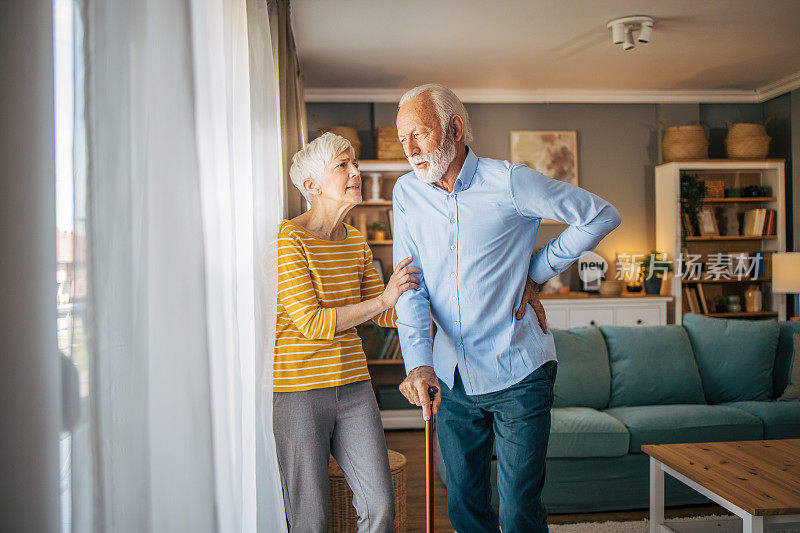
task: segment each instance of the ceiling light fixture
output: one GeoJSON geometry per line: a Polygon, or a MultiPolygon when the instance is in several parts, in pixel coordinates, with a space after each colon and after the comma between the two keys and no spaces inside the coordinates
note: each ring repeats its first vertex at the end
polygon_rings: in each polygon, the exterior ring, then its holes
{"type": "Polygon", "coordinates": [[[637,40],[641,43],[648,43],[650,40],[655,20],[651,17],[642,15],[635,15],[616,19],[608,22],[606,27],[612,31],[612,40],[613,44],[622,44],[624,50],[630,50],[634,48],[634,42],[633,33],[638,32],[637,40]]]}

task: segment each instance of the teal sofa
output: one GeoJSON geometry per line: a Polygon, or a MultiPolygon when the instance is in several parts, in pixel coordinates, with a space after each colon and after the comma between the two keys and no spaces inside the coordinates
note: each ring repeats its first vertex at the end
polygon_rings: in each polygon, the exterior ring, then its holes
{"type": "MultiPolygon", "coordinates": [[[[800,322],[725,320],[687,313],[682,325],[635,327],[592,327],[553,331],[559,365],[555,386],[543,499],[549,513],[576,513],[647,508],[649,504],[649,458],[640,451],[643,444],[794,438],[800,438],[800,402],[775,402],[788,383],[792,352],[792,333],[800,333],[800,322]]],[[[675,506],[710,502],[696,492],[666,475],[666,504],[675,506]]],[[[446,485],[446,472],[437,448],[437,467],[446,485]]],[[[497,506],[498,496],[494,482],[495,462],[493,458],[493,505],[497,506]]]]}

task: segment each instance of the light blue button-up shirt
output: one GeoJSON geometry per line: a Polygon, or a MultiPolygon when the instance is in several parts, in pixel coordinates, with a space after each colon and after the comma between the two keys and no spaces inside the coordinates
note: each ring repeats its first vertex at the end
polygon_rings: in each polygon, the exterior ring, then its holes
{"type": "Polygon", "coordinates": [[[585,252],[591,250],[621,222],[620,215],[610,203],[583,189],[548,177],[523,165],[478,157],[470,150],[451,192],[422,182],[411,172],[399,178],[393,191],[393,263],[412,256],[412,265],[421,269],[419,289],[405,291],[396,304],[398,330],[406,372],[420,366],[432,366],[440,379],[451,389],[457,365],[467,394],[474,395],[502,390],[520,381],[547,361],[557,359],[552,333],[544,334],[533,311],[529,309],[522,320],[516,320],[514,314],[520,304],[527,276],[540,284],[566,269],[585,252]],[[535,239],[542,217],[571,224],[558,237],[551,239],[541,251],[532,257],[535,239]],[[435,338],[431,339],[431,318],[437,326],[435,338]]]}

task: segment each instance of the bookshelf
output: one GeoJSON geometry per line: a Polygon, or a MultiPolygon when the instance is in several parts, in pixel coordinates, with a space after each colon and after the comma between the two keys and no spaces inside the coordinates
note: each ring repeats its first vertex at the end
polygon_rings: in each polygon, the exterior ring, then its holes
{"type": "MultiPolygon", "coordinates": [[[[392,190],[398,177],[412,170],[407,160],[363,160],[358,161],[362,177],[363,202],[352,209],[348,223],[358,228],[360,220],[365,220],[368,229],[376,220],[386,224],[386,240],[374,240],[369,229],[365,236],[375,259],[380,260],[384,283],[393,270],[392,255],[392,228],[388,213],[392,206],[392,190]],[[373,200],[373,180],[378,180],[381,200],[373,200]]],[[[393,353],[382,353],[384,338],[392,331],[384,327],[381,335],[376,333],[375,326],[364,324],[358,328],[368,365],[376,398],[382,403],[381,389],[392,387],[394,391],[405,377],[405,369],[399,348],[393,353]]],[[[418,408],[396,408],[382,409],[381,414],[384,429],[407,429],[425,427],[418,408]]],[[[407,403],[403,401],[394,401],[395,405],[407,403]]]]}
{"type": "MultiPolygon", "coordinates": [[[[667,253],[672,260],[678,258],[684,251],[699,258],[702,268],[699,279],[683,279],[679,276],[670,276],[670,292],[674,296],[668,310],[671,323],[680,324],[690,298],[702,314],[713,317],[786,320],[786,295],[771,292],[770,253],[785,251],[785,236],[786,218],[784,191],[784,159],[754,160],[736,160],[720,159],[673,162],[658,165],[655,170],[656,224],[656,249],[667,253]],[[684,202],[681,198],[681,176],[693,176],[709,185],[727,190],[737,189],[741,191],[750,186],[766,188],[765,195],[753,197],[705,197],[703,207],[712,210],[718,235],[684,235],[682,223],[684,202]],[[764,258],[760,273],[754,277],[751,273],[740,278],[729,270],[722,276],[711,275],[708,268],[715,258],[724,257],[731,258],[731,254],[743,254],[749,257],[762,253],[764,258]],[[746,213],[758,209],[774,211],[773,234],[743,235],[746,213]],[[716,295],[726,297],[733,294],[740,295],[742,312],[715,312],[713,300],[716,295]],[[745,312],[745,292],[750,285],[758,285],[762,294],[762,309],[756,312],[745,312]],[[736,234],[728,234],[733,228],[729,222],[734,219],[738,220],[739,230],[736,234]]],[[[770,224],[766,221],[760,229],[769,228],[770,224]]]]}

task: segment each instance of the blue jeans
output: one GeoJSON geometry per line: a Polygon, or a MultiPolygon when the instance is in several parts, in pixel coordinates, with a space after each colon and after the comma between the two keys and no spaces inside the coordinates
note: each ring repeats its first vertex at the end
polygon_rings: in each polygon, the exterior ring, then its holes
{"type": "Polygon", "coordinates": [[[548,361],[521,381],[501,391],[471,396],[466,395],[457,368],[452,391],[441,381],[442,401],[437,414],[437,433],[446,471],[448,511],[452,525],[458,533],[497,532],[500,524],[504,533],[525,533],[548,532],[546,511],[540,499],[545,477],[545,459],[550,430],[550,412],[553,401],[553,387],[557,370],[557,361],[548,361]],[[497,457],[497,483],[500,500],[499,518],[491,505],[490,464],[494,443],[497,457]]]}

